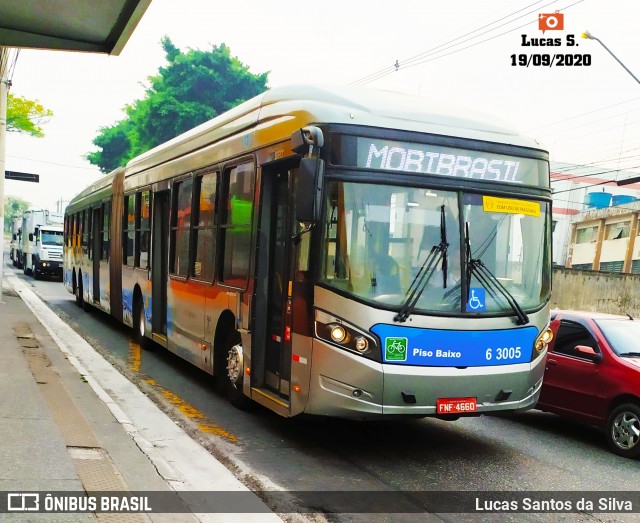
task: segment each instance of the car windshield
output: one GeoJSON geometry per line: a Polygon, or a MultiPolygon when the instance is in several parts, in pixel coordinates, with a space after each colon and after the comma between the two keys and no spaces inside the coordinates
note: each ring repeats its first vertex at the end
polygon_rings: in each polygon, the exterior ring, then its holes
{"type": "Polygon", "coordinates": [[[550,257],[546,244],[548,204],[532,200],[507,200],[463,192],[424,188],[333,181],[328,184],[324,229],[323,260],[321,282],[335,289],[394,308],[405,306],[415,287],[420,287],[413,295],[417,300],[410,310],[452,313],[513,313],[513,308],[503,292],[494,292],[474,273],[469,273],[468,296],[462,296],[462,279],[467,270],[467,244],[472,259],[480,260],[494,281],[498,281],[521,307],[528,309],[539,307],[549,294],[550,257]],[[538,210],[527,214],[526,206],[538,210]],[[511,208],[499,206],[510,201],[511,208]],[[432,256],[434,249],[438,249],[438,256],[432,256]],[[465,226],[469,233],[460,234],[465,226]]]}
{"type": "Polygon", "coordinates": [[[611,347],[617,355],[622,355],[629,353],[640,352],[640,321],[634,321],[627,319],[599,319],[595,321],[599,326],[607,339],[611,347]]]}

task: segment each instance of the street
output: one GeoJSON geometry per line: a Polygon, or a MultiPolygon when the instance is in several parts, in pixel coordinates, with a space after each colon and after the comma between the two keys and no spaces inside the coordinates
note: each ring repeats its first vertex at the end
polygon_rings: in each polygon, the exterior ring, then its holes
{"type": "MultiPolygon", "coordinates": [[[[4,271],[12,271],[27,282],[48,305],[158,404],[178,423],[254,490],[323,491],[395,491],[406,500],[419,503],[419,491],[579,491],[583,492],[633,490],[640,479],[639,462],[618,457],[610,453],[601,434],[596,430],[536,410],[513,416],[485,416],[449,422],[433,419],[363,422],[307,417],[285,419],[258,406],[249,412],[237,410],[215,391],[212,378],[159,347],[152,351],[143,351],[130,340],[130,331],[99,311],[87,313],[77,306],[72,296],[59,281],[36,281],[5,263],[4,271]]],[[[631,520],[632,515],[614,514],[529,514],[492,514],[492,519],[508,521],[603,521],[631,520]]],[[[479,521],[487,517],[480,514],[440,514],[434,520],[457,521],[479,521]]],[[[388,520],[423,520],[424,514],[390,514],[388,520]]],[[[328,515],[330,521],[360,520],[354,515],[328,515]]],[[[362,520],[372,520],[370,515],[361,515],[362,520]]]]}

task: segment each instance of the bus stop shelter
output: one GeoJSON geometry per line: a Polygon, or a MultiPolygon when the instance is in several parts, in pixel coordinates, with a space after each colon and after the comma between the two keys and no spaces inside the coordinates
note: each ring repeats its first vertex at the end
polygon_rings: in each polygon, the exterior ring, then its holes
{"type": "MultiPolygon", "coordinates": [[[[150,0],[0,0],[0,93],[0,229],[4,232],[4,196],[7,92],[9,81],[7,77],[10,48],[28,48],[101,53],[119,55],[151,2],[150,0]]],[[[2,298],[2,289],[4,246],[3,240],[0,244],[0,302],[2,298]]]]}

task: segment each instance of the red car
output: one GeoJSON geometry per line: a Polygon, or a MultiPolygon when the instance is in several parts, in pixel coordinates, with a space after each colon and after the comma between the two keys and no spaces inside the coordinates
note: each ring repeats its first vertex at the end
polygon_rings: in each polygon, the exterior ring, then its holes
{"type": "Polygon", "coordinates": [[[565,311],[553,311],[551,327],[554,333],[547,357],[546,368],[540,398],[536,408],[578,420],[603,429],[609,446],[617,454],[631,459],[640,455],[640,321],[628,316],[619,316],[596,313],[565,311]]]}

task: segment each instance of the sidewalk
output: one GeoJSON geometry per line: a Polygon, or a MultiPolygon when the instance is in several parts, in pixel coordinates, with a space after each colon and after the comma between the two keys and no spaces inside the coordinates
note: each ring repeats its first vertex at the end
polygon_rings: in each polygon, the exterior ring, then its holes
{"type": "MultiPolygon", "coordinates": [[[[248,502],[237,509],[256,508],[263,513],[243,514],[185,513],[184,504],[176,503],[176,513],[111,513],[101,512],[52,514],[40,513],[0,513],[0,521],[103,521],[162,522],[231,521],[253,522],[281,521],[226,468],[191,438],[44,304],[5,264],[2,300],[0,304],[0,471],[0,494],[3,498],[14,492],[120,492],[150,493],[168,500],[181,501],[179,495],[201,493],[203,497],[217,491],[243,493],[242,499],[248,502]]],[[[8,506],[8,499],[0,499],[0,508],[8,506]]]]}

